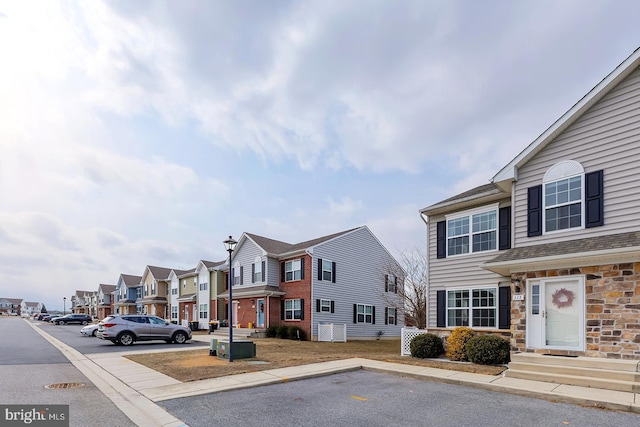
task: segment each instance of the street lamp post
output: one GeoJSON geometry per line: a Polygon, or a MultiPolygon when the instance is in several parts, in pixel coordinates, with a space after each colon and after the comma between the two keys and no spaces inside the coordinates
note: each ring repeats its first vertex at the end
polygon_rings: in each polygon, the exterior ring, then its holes
{"type": "Polygon", "coordinates": [[[63,297],[63,315],[65,315],[66,307],[66,297],[63,297]]]}
{"type": "Polygon", "coordinates": [[[232,350],[233,338],[233,300],[232,289],[233,285],[232,278],[232,253],[237,242],[230,235],[229,238],[223,242],[229,254],[228,286],[229,290],[229,362],[233,362],[233,354],[232,350]]]}

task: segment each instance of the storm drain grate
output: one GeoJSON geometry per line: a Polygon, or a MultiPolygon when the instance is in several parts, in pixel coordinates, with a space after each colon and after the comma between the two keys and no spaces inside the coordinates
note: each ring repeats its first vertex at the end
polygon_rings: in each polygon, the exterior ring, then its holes
{"type": "Polygon", "coordinates": [[[85,386],[85,384],[83,383],[56,383],[54,384],[50,384],[45,386],[46,389],[67,389],[80,388],[85,386]]]}

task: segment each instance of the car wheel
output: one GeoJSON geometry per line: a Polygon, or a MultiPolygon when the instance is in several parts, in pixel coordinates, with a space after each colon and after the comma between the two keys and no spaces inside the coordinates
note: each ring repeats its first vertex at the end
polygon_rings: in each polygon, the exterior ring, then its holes
{"type": "Polygon", "coordinates": [[[57,325],[64,325],[64,322],[60,321],[56,322],[57,325]]]}
{"type": "Polygon", "coordinates": [[[94,338],[97,334],[97,329],[96,329],[92,331],[92,335],[94,338]]]}
{"type": "Polygon", "coordinates": [[[123,346],[128,346],[134,343],[134,338],[132,334],[128,333],[122,333],[118,338],[118,343],[123,346]]]}
{"type": "Polygon", "coordinates": [[[183,332],[176,332],[173,339],[175,343],[179,344],[183,344],[185,343],[187,339],[187,335],[183,332]]]}
{"type": "Polygon", "coordinates": [[[88,322],[86,321],[82,321],[82,324],[83,326],[88,324],[88,322]]]}

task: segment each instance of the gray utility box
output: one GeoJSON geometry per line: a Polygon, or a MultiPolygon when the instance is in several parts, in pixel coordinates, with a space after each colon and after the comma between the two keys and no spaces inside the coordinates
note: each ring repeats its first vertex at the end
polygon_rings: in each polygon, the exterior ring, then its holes
{"type": "Polygon", "coordinates": [[[210,346],[209,355],[212,356],[216,356],[217,354],[217,339],[211,339],[210,346]]]}
{"type": "MultiPolygon", "coordinates": [[[[233,359],[251,358],[256,357],[256,346],[254,342],[250,340],[234,340],[232,345],[233,359]]],[[[216,353],[219,358],[228,359],[229,357],[229,340],[217,340],[216,349],[216,353]]],[[[212,347],[213,345],[213,339],[212,341],[212,347]]]]}

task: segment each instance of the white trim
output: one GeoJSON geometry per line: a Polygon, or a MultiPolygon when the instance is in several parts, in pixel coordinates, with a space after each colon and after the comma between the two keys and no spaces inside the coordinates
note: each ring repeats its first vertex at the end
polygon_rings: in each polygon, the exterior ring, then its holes
{"type": "Polygon", "coordinates": [[[469,291],[469,307],[452,307],[451,310],[460,309],[468,309],[469,313],[469,324],[467,327],[477,330],[498,330],[500,325],[499,312],[499,284],[497,285],[472,285],[460,287],[449,287],[445,288],[445,328],[452,328],[459,327],[456,325],[449,325],[449,318],[448,314],[449,310],[448,301],[449,303],[448,292],[451,291],[469,291]],[[488,326],[473,326],[473,317],[471,312],[474,308],[479,309],[488,308],[486,307],[472,307],[472,301],[473,297],[472,292],[474,290],[480,290],[483,289],[495,289],[495,304],[494,308],[495,312],[495,326],[492,327],[488,326]]]}
{"type": "Polygon", "coordinates": [[[445,215],[446,228],[445,231],[445,248],[447,258],[452,257],[464,256],[481,253],[490,253],[498,250],[499,230],[499,203],[495,203],[489,205],[454,213],[455,214],[445,215]],[[472,217],[479,214],[489,213],[490,212],[495,212],[495,248],[483,251],[473,251],[473,238],[474,234],[480,234],[488,231],[474,233],[472,217]],[[453,236],[449,236],[449,221],[453,221],[457,219],[465,218],[469,217],[469,233],[468,231],[469,240],[468,244],[469,248],[468,252],[457,254],[449,254],[449,238],[462,237],[465,235],[453,236]]]}

